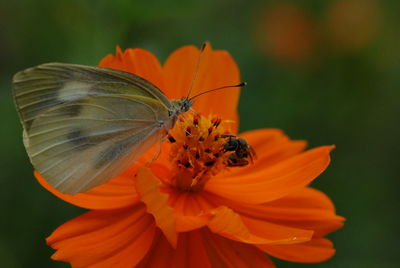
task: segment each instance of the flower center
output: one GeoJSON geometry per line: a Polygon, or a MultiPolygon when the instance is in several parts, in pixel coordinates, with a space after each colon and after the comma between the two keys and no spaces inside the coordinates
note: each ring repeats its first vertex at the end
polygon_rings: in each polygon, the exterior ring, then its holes
{"type": "Polygon", "coordinates": [[[217,117],[206,117],[198,115],[186,114],[184,120],[181,116],[174,128],[170,132],[168,139],[171,144],[170,160],[174,169],[173,174],[175,174],[172,181],[173,186],[180,190],[194,192],[200,191],[208,180],[222,170],[229,166],[229,156],[232,155],[232,150],[227,150],[226,145],[229,137],[234,137],[226,134],[230,131],[223,126],[226,124],[221,124],[222,120],[217,117]]]}

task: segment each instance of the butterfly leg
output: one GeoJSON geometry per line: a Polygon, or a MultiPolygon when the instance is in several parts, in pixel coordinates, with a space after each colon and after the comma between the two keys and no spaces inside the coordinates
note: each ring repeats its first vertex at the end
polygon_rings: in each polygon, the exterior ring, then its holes
{"type": "Polygon", "coordinates": [[[161,152],[161,146],[164,141],[168,138],[168,132],[160,141],[158,144],[158,145],[151,160],[145,165],[148,167],[150,167],[153,162],[157,159],[161,152]]]}
{"type": "Polygon", "coordinates": [[[190,107],[189,112],[190,112],[194,115],[200,117],[200,114],[193,109],[191,108],[190,107]]]}

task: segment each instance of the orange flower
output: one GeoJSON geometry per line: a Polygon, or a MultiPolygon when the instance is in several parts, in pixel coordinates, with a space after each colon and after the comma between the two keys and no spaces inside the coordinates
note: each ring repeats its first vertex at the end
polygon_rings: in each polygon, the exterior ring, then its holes
{"type": "Polygon", "coordinates": [[[278,2],[272,6],[270,5],[262,9],[261,15],[258,19],[255,34],[255,41],[263,53],[274,58],[283,63],[303,63],[308,61],[312,56],[315,50],[316,44],[316,32],[313,26],[313,21],[301,7],[299,4],[285,2],[278,2]]]}
{"type": "MultiPolygon", "coordinates": [[[[231,167],[226,160],[233,151],[225,152],[224,147],[229,138],[222,136],[227,133],[235,135],[238,128],[237,106],[240,90],[229,88],[197,98],[194,107],[196,114],[187,113],[184,120],[180,120],[162,145],[161,152],[149,169],[144,166],[154,156],[154,150],[150,151],[123,173],[109,182],[86,193],[68,195],[57,192],[36,171],[35,176],[43,186],[58,197],[72,204],[92,210],[62,225],[47,238],[47,243],[57,250],[52,259],[68,262],[75,267],[275,267],[267,255],[285,260],[299,262],[319,262],[330,258],[334,253],[332,243],[323,236],[341,227],[343,218],[336,215],[333,204],[325,194],[307,186],[329,165],[331,146],[323,146],[304,152],[305,142],[291,140],[278,129],[263,129],[239,134],[256,150],[257,156],[253,164],[231,167]]],[[[180,98],[186,95],[192,81],[199,50],[191,45],[176,50],[162,67],[153,54],[141,49],[117,50],[117,56],[108,55],[100,62],[100,66],[123,70],[139,75],[161,88],[170,99],[180,98]]],[[[212,50],[209,45],[204,52],[197,80],[192,95],[208,89],[234,84],[239,81],[239,71],[234,61],[226,51],[212,50]]]]}

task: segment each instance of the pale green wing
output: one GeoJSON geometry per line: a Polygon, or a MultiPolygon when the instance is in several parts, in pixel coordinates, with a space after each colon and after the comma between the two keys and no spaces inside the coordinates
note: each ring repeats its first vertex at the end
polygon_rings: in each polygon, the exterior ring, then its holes
{"type": "Polygon", "coordinates": [[[116,70],[104,68],[72,64],[56,63],[48,63],[33,67],[17,73],[13,78],[14,98],[21,120],[25,128],[28,130],[32,122],[39,114],[54,106],[91,96],[114,94],[139,95],[157,99],[163,105],[168,109],[171,105],[169,100],[157,87],[140,77],[124,72],[116,70]]]}
{"type": "Polygon", "coordinates": [[[31,161],[34,166],[52,186],[61,192],[72,194],[89,190],[94,187],[102,184],[123,171],[154,144],[161,139],[170,124],[168,112],[168,102],[161,102],[152,88],[140,89],[146,86],[146,81],[139,79],[144,84],[121,79],[115,76],[120,75],[130,77],[124,73],[111,71],[107,69],[78,66],[75,70],[75,65],[67,65],[65,71],[58,70],[65,67],[61,64],[47,64],[16,74],[14,82],[14,92],[15,100],[24,128],[24,143],[31,161]],[[103,77],[98,71],[111,73],[103,77]],[[79,74],[85,74],[86,78],[77,78],[79,74]],[[68,68],[76,71],[72,76],[68,68]],[[58,75],[54,75],[56,66],[58,75]]]}
{"type": "Polygon", "coordinates": [[[34,166],[51,185],[61,192],[72,194],[83,192],[106,182],[113,177],[118,175],[131,165],[135,160],[165,135],[164,124],[168,119],[168,113],[161,105],[152,99],[145,97],[118,95],[105,95],[85,98],[57,106],[44,112],[34,120],[29,130],[24,131],[24,143],[31,161],[34,166]],[[76,109],[79,109],[79,114],[75,114],[76,109]]]}

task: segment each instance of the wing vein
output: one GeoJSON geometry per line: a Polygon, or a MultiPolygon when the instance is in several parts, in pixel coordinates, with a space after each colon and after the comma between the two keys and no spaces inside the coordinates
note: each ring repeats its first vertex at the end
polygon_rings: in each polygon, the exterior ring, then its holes
{"type": "MultiPolygon", "coordinates": [[[[53,144],[50,145],[31,155],[32,158],[51,149],[64,144],[78,140],[84,138],[90,138],[103,136],[112,134],[118,132],[122,134],[123,133],[135,128],[136,127],[129,127],[131,128],[127,128],[124,130],[114,130],[107,132],[99,133],[95,135],[89,135],[81,136],[71,139],[67,139],[57,143],[53,144]]],[[[58,137],[56,136],[51,138],[54,139],[58,137]]],[[[30,146],[34,146],[38,144],[33,144],[30,146]]],[[[149,127],[143,128],[146,129],[151,126],[147,126],[149,127]]],[[[136,133],[132,133],[132,135],[134,134],[138,134],[136,133]]],[[[90,143],[85,143],[88,144],[92,144],[90,143]]],[[[143,129],[139,131],[141,132],[143,129]]],[[[64,135],[59,135],[62,136],[64,135]]]]}
{"type": "MultiPolygon", "coordinates": [[[[87,121],[91,120],[92,121],[111,122],[137,122],[150,123],[154,123],[154,120],[142,119],[104,119],[86,118],[76,118],[72,119],[68,119],[56,121],[54,123],[69,121],[74,120],[82,120],[87,121]]],[[[29,135],[29,138],[37,137],[38,136],[51,133],[52,132],[64,129],[69,129],[72,127],[67,125],[59,128],[54,128],[45,130],[35,133],[29,135]]],[[[58,137],[63,136],[61,135],[59,136],[55,136],[58,137]]],[[[47,122],[48,125],[50,123],[48,122],[47,122]]],[[[54,122],[49,122],[51,123],[53,123],[54,122]]]]}
{"type": "MultiPolygon", "coordinates": [[[[96,178],[98,174],[102,172],[111,165],[112,162],[113,164],[113,161],[109,161],[105,166],[106,167],[101,167],[97,172],[92,175],[91,174],[91,179],[87,179],[85,183],[81,184],[78,191],[82,189],[89,184],[92,180],[96,178]]],[[[151,131],[145,136],[149,136],[154,133],[154,129],[153,131],[151,131]]],[[[143,129],[139,132],[143,132],[149,128],[150,127],[147,127],[143,129]]],[[[115,170],[117,167],[118,166],[114,166],[112,170],[115,170]]],[[[107,172],[110,173],[111,171],[107,172]]]]}

